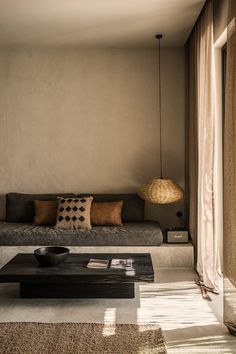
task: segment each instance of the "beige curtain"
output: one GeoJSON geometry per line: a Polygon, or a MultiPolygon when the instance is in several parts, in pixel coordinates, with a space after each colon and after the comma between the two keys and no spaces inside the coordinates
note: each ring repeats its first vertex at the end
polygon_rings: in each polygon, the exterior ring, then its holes
{"type": "Polygon", "coordinates": [[[189,231],[194,245],[195,257],[196,260],[197,242],[197,198],[198,164],[198,148],[197,150],[198,142],[198,121],[197,88],[196,84],[197,78],[196,47],[196,30],[192,34],[191,38],[188,42],[186,48],[186,77],[187,81],[186,90],[186,103],[187,107],[186,118],[186,168],[186,190],[187,212],[188,217],[189,231]]]}
{"type": "Polygon", "coordinates": [[[216,155],[214,147],[215,143],[216,129],[215,122],[216,118],[215,107],[215,87],[213,33],[213,6],[212,1],[208,1],[205,6],[198,20],[188,41],[189,63],[189,81],[188,85],[190,93],[189,110],[189,175],[189,226],[193,241],[197,249],[197,269],[201,282],[198,284],[211,291],[217,291],[217,287],[220,271],[220,262],[218,244],[215,229],[215,219],[216,199],[215,191],[216,155]]]}
{"type": "Polygon", "coordinates": [[[223,240],[224,252],[224,320],[228,327],[236,332],[236,32],[235,28],[236,10],[236,1],[232,0],[229,4],[228,31],[227,46],[226,79],[225,113],[224,126],[224,236],[223,240]]]}

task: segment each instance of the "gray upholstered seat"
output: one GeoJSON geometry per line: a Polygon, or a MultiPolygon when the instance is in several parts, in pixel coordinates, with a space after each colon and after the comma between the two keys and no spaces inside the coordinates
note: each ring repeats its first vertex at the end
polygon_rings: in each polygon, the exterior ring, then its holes
{"type": "Polygon", "coordinates": [[[50,245],[85,246],[160,246],[163,240],[162,233],[158,223],[145,221],[146,222],[132,223],[134,222],[125,223],[123,227],[105,226],[97,226],[88,231],[83,229],[77,230],[58,230],[53,227],[39,226],[23,223],[12,223],[0,222],[0,246],[25,246],[50,245]]]}
{"type": "MultiPolygon", "coordinates": [[[[112,201],[123,200],[124,204],[122,212],[122,220],[124,224],[122,227],[106,226],[96,226],[89,230],[80,229],[78,230],[58,230],[53,227],[41,226],[36,226],[32,224],[34,213],[34,200],[56,200],[58,196],[67,196],[72,197],[76,195],[72,194],[34,194],[8,193],[6,196],[6,222],[0,222],[0,246],[38,246],[42,245],[93,246],[160,246],[163,240],[162,233],[158,222],[144,221],[144,201],[136,194],[93,194],[94,202],[108,202],[112,201]]],[[[91,194],[81,194],[78,196],[83,197],[91,194]]]]}

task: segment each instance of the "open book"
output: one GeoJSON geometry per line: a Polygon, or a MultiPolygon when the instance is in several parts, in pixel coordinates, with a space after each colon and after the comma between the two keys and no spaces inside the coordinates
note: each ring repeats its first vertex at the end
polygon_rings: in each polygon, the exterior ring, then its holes
{"type": "Polygon", "coordinates": [[[112,259],[111,263],[110,268],[123,269],[132,269],[132,259],[112,259]]]}

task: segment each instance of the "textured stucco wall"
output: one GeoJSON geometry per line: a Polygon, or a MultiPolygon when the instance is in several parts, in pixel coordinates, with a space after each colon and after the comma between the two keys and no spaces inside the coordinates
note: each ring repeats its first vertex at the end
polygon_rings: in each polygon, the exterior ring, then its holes
{"type": "MultiPolygon", "coordinates": [[[[16,49],[0,50],[0,193],[4,194],[9,191],[28,192],[60,192],[64,191],[81,192],[135,192],[139,186],[159,173],[159,137],[157,93],[157,54],[155,49],[87,49],[34,49],[30,50],[16,49]]],[[[184,49],[164,49],[163,55],[163,138],[164,172],[184,187],[184,49]]],[[[175,205],[168,207],[147,207],[147,217],[157,218],[166,224],[175,222],[175,211],[179,208],[175,205]]]]}

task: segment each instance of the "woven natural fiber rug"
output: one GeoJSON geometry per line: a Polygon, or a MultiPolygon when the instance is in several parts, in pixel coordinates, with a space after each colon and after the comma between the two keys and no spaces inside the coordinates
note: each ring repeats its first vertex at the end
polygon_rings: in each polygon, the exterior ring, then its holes
{"type": "Polygon", "coordinates": [[[0,323],[0,353],[9,354],[93,354],[100,354],[104,353],[115,354],[128,354],[133,353],[146,354],[151,353],[166,354],[165,340],[161,328],[157,325],[112,324],[78,323],[29,323],[0,323]]]}

